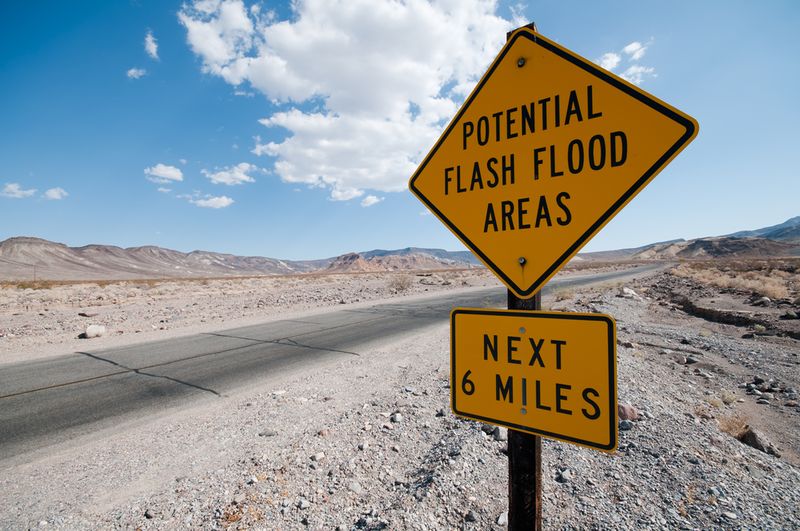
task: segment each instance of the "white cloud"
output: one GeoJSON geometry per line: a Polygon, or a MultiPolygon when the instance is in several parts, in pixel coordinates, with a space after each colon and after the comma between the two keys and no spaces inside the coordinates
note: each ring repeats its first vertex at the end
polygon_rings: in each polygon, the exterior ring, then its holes
{"type": "Polygon", "coordinates": [[[595,61],[600,66],[605,69],[612,71],[617,67],[621,60],[620,54],[609,52],[602,55],[599,59],[595,61]]]}
{"type": "Polygon", "coordinates": [[[655,68],[638,65],[632,65],[619,75],[633,84],[640,85],[646,77],[656,77],[655,68]]]}
{"type": "Polygon", "coordinates": [[[49,200],[61,200],[69,195],[64,189],[59,187],[49,189],[44,192],[44,197],[49,200]]]}
{"type": "Polygon", "coordinates": [[[1,192],[0,193],[1,196],[12,198],[25,198],[33,196],[37,191],[37,189],[23,189],[19,183],[6,183],[1,192]]]}
{"type": "Polygon", "coordinates": [[[179,182],[183,180],[183,176],[182,172],[179,168],[172,166],[159,163],[154,166],[145,168],[144,173],[149,181],[159,184],[167,184],[171,182],[179,182]]]}
{"type": "Polygon", "coordinates": [[[644,56],[646,51],[650,44],[648,43],[644,45],[638,41],[634,41],[624,47],[622,51],[629,56],[629,60],[634,61],[638,61],[644,56]]]}
{"type": "Polygon", "coordinates": [[[213,173],[203,169],[202,172],[211,182],[215,184],[236,185],[255,182],[254,178],[247,173],[258,171],[258,167],[249,163],[243,162],[234,166],[228,167],[213,173]]]}
{"type": "Polygon", "coordinates": [[[163,193],[168,193],[172,191],[173,190],[165,187],[158,187],[157,190],[158,192],[163,193]]]}
{"type": "Polygon", "coordinates": [[[363,195],[366,189],[387,192],[404,190],[410,175],[502,45],[513,23],[496,15],[497,4],[493,0],[435,1],[353,0],[348,1],[306,0],[293,2],[290,20],[277,20],[274,14],[246,9],[241,0],[201,1],[183,6],[178,17],[186,29],[189,46],[202,59],[204,72],[220,77],[243,93],[248,87],[264,94],[269,100],[283,104],[280,111],[260,120],[264,126],[288,133],[285,139],[256,143],[252,153],[272,157],[273,170],[283,181],[328,188],[333,200],[349,200],[363,195]]]}
{"type": "Polygon", "coordinates": [[[186,165],[187,164],[187,160],[183,158],[179,159],[179,161],[182,165],[186,165]]]}
{"type": "Polygon", "coordinates": [[[379,198],[379,197],[373,195],[369,195],[363,199],[360,203],[362,207],[369,207],[374,205],[384,200],[383,196],[379,198]]]}
{"type": "Polygon", "coordinates": [[[152,59],[157,60],[159,59],[158,52],[158,45],[157,41],[150,30],[147,31],[144,42],[145,51],[152,59]]]}
{"type": "MultiPolygon", "coordinates": [[[[655,68],[638,64],[638,61],[644,57],[646,51],[652,43],[654,39],[650,39],[648,42],[643,44],[638,41],[634,41],[623,47],[621,51],[628,59],[631,64],[622,72],[617,75],[634,84],[639,85],[648,77],[656,77],[655,68]]],[[[621,53],[607,52],[595,61],[601,67],[611,71],[618,67],[622,59],[621,53]]]]}
{"type": "Polygon", "coordinates": [[[207,196],[206,198],[200,199],[190,199],[189,202],[197,206],[205,208],[219,209],[227,207],[234,203],[234,200],[226,196],[207,196]]]}
{"type": "Polygon", "coordinates": [[[126,73],[127,77],[131,79],[138,79],[146,75],[146,71],[145,69],[137,68],[130,68],[126,73]]]}

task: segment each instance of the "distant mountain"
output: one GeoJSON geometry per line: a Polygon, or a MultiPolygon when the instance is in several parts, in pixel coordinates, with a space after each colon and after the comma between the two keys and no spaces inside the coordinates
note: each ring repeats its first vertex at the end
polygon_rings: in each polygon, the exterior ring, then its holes
{"type": "Polygon", "coordinates": [[[123,248],[115,246],[94,244],[81,247],[71,247],[39,238],[27,237],[13,237],[0,243],[0,280],[36,279],[69,280],[90,280],[158,278],[246,276],[303,273],[319,271],[341,272],[437,269],[456,267],[469,267],[477,263],[470,253],[445,251],[440,249],[427,249],[409,248],[396,251],[377,250],[359,254],[353,253],[339,257],[315,260],[295,261],[253,256],[246,257],[205,251],[194,251],[186,253],[154,246],[123,248]]]}
{"type": "Polygon", "coordinates": [[[780,241],[792,241],[800,243],[800,216],[796,216],[780,224],[749,231],[740,231],[726,236],[736,238],[751,237],[758,237],[780,241]]]}
{"type": "Polygon", "coordinates": [[[635,248],[580,254],[579,258],[586,260],[601,260],[605,261],[624,260],[661,260],[727,258],[760,258],[800,256],[800,215],[777,225],[754,230],[742,231],[724,236],[700,238],[686,241],[681,239],[655,243],[635,248]]]}

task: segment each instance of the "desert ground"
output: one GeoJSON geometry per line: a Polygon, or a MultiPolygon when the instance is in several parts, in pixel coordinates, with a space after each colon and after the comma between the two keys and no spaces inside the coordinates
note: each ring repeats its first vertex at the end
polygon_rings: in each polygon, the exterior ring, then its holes
{"type": "MultiPolygon", "coordinates": [[[[0,528],[124,529],[503,529],[507,520],[506,430],[455,417],[449,410],[449,325],[442,323],[307,374],[296,375],[109,430],[22,459],[0,460],[0,528]]],[[[800,277],[797,260],[687,263],[626,282],[558,291],[544,299],[546,309],[608,313],[617,320],[618,395],[623,408],[618,451],[612,455],[550,440],[543,447],[544,521],[546,528],[800,529],[800,411],[797,392],[800,387],[800,277]]],[[[390,299],[433,296],[439,291],[499,285],[490,272],[475,270],[420,273],[378,273],[223,279],[26,285],[9,283],[0,288],[0,365],[92,347],[98,349],[390,299]],[[105,328],[99,338],[79,339],[91,324],[105,328]]]]}

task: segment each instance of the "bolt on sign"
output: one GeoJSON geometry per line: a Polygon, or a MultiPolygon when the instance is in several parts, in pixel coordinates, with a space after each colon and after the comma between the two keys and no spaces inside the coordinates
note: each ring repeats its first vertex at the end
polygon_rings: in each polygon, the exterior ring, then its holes
{"type": "Polygon", "coordinates": [[[616,354],[616,325],[610,316],[602,314],[521,311],[456,308],[451,314],[451,407],[456,415],[610,452],[616,450],[618,437],[616,354]]]}
{"type": "Polygon", "coordinates": [[[516,30],[410,180],[409,189],[518,297],[530,298],[697,135],[698,125],[695,119],[526,27],[516,30]]]}

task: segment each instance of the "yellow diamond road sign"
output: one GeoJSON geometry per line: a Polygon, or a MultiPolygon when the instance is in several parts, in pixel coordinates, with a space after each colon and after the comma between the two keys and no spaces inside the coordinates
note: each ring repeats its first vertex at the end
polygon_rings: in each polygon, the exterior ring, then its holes
{"type": "Polygon", "coordinates": [[[696,120],[618,77],[525,27],[514,33],[410,180],[410,189],[489,268],[519,297],[530,298],[698,134],[696,120]]]}
{"type": "Polygon", "coordinates": [[[612,451],[617,447],[616,330],[612,317],[601,314],[514,311],[456,308],[451,314],[451,403],[454,414],[605,451],[612,451]]]}

